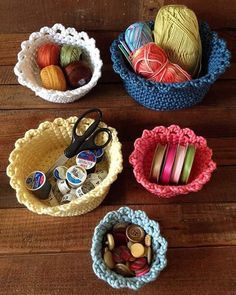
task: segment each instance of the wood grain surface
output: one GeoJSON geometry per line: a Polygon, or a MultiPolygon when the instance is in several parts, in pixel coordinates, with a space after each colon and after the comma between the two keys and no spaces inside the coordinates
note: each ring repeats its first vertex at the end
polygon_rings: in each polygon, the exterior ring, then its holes
{"type": "Polygon", "coordinates": [[[116,290],[97,278],[93,272],[90,251],[94,228],[106,213],[125,205],[135,209],[142,209],[153,219],[159,222],[162,235],[168,240],[167,266],[156,281],[145,285],[137,294],[184,295],[236,295],[236,103],[236,2],[227,0],[181,0],[144,0],[114,1],[101,0],[93,1],[77,0],[31,1],[3,0],[0,4],[0,202],[0,295],[61,295],[67,294],[92,295],[135,294],[129,290],[116,290]],[[65,118],[76,115],[92,107],[99,107],[103,112],[104,121],[117,129],[124,159],[124,170],[113,185],[103,203],[93,211],[82,216],[62,218],[56,218],[34,214],[17,202],[16,193],[10,186],[6,171],[9,155],[14,148],[15,141],[31,128],[37,128],[40,123],[46,120],[51,121],[58,117],[65,118]],[[207,21],[227,43],[232,54],[231,67],[211,88],[209,92],[200,104],[191,108],[177,111],[159,112],[149,110],[138,104],[126,93],[119,77],[113,72],[109,49],[112,41],[133,21],[153,19],[161,6],[172,3],[185,4],[194,10],[199,18],[207,21]],[[45,101],[25,87],[19,85],[13,71],[17,58],[21,42],[28,39],[30,33],[46,25],[50,26],[57,22],[85,31],[95,39],[104,63],[102,77],[97,85],[90,93],[80,100],[70,104],[56,104],[45,101]],[[213,159],[218,165],[210,180],[200,192],[179,196],[168,200],[155,197],[136,182],[131,166],[128,161],[135,139],[141,136],[143,129],[151,129],[158,125],[170,125],[173,124],[192,128],[196,134],[206,137],[209,146],[213,151],[213,159]]]}

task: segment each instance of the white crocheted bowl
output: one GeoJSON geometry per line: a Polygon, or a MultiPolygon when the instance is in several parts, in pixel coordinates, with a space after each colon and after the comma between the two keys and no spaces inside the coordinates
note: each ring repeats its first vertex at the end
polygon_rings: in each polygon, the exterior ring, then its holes
{"type": "Polygon", "coordinates": [[[85,95],[96,85],[98,80],[101,76],[102,61],[100,57],[100,51],[96,47],[94,39],[88,37],[87,33],[83,32],[78,32],[73,28],[66,28],[60,24],[56,24],[52,27],[42,27],[39,32],[35,32],[30,35],[29,40],[21,43],[22,50],[18,53],[18,61],[14,68],[14,72],[18,78],[18,82],[22,85],[27,87],[34,91],[36,95],[48,101],[58,103],[67,103],[75,101],[85,95]],[[83,86],[73,90],[62,91],[54,90],[49,90],[43,87],[40,78],[40,69],[37,65],[35,55],[36,57],[37,48],[42,44],[49,42],[50,41],[62,45],[62,44],[75,45],[79,46],[82,50],[83,56],[89,64],[93,74],[91,80],[83,86]]]}

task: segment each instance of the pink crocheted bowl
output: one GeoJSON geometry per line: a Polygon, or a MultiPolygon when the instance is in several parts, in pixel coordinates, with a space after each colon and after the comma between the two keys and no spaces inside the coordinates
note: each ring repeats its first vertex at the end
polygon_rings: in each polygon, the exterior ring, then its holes
{"type": "Polygon", "coordinates": [[[144,130],[141,138],[136,139],[134,146],[134,150],[129,157],[129,161],[133,166],[133,171],[137,181],[139,183],[150,192],[159,197],[168,198],[181,194],[185,194],[198,191],[202,188],[204,184],[210,180],[211,174],[216,168],[216,163],[212,161],[212,150],[207,145],[206,139],[200,136],[197,136],[193,131],[188,128],[181,129],[178,125],[172,125],[168,127],[159,126],[151,130],[144,130]],[[189,143],[194,144],[196,151],[195,157],[188,184],[184,185],[162,185],[155,183],[149,182],[149,174],[153,156],[154,154],[157,143],[165,144],[168,143],[172,143],[176,144],[179,143],[185,145],[189,143]]]}

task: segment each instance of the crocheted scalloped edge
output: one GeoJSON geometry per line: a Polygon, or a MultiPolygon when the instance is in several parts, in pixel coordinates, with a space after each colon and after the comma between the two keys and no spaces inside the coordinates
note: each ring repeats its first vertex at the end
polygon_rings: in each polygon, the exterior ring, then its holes
{"type": "MultiPolygon", "coordinates": [[[[210,74],[206,74],[205,76],[185,82],[177,83],[164,83],[151,81],[144,78],[129,70],[126,66],[124,62],[123,57],[121,53],[118,48],[119,40],[124,40],[124,32],[119,35],[118,38],[113,41],[111,47],[110,46],[111,57],[113,64],[113,68],[115,72],[119,74],[122,79],[126,81],[130,81],[130,83],[137,84],[142,87],[142,86],[161,89],[161,91],[170,91],[171,88],[184,88],[188,86],[200,87],[205,84],[212,84],[218,77],[221,74],[230,66],[230,62],[231,54],[226,45],[226,43],[223,39],[219,38],[217,33],[210,30],[209,26],[206,22],[202,22],[200,26],[203,31],[208,33],[210,38],[212,39],[212,43],[217,44],[221,48],[224,53],[224,57],[220,66],[216,72],[210,74]]],[[[148,25],[153,26],[154,21],[150,21],[148,25]]]]}
{"type": "Polygon", "coordinates": [[[212,172],[216,169],[216,163],[211,159],[212,155],[212,151],[207,145],[206,139],[200,136],[197,136],[191,129],[187,128],[182,129],[177,125],[172,125],[168,127],[158,126],[151,130],[144,130],[142,134],[141,138],[136,139],[134,146],[134,150],[131,154],[129,158],[129,162],[133,167],[133,172],[138,183],[142,184],[149,192],[153,193],[156,197],[169,198],[175,196],[179,194],[187,194],[191,192],[196,192],[200,190],[203,186],[206,183],[210,180],[212,172]],[[140,156],[143,152],[144,146],[148,144],[148,142],[158,135],[159,136],[167,139],[168,143],[168,138],[173,137],[173,133],[177,136],[176,144],[180,138],[183,142],[187,143],[191,143],[203,149],[207,159],[207,168],[195,179],[191,182],[185,185],[174,185],[172,186],[168,185],[164,186],[154,183],[150,183],[148,179],[147,180],[143,173],[142,161],[140,161],[140,156]]]}
{"type": "Polygon", "coordinates": [[[73,28],[70,27],[66,28],[61,24],[57,23],[52,27],[42,27],[39,32],[34,32],[30,35],[28,40],[21,43],[21,50],[18,54],[18,61],[14,68],[14,72],[18,78],[18,82],[22,85],[27,87],[34,91],[36,95],[37,95],[47,100],[52,102],[65,103],[72,102],[88,93],[96,85],[98,80],[101,76],[101,70],[103,63],[100,57],[100,52],[96,45],[94,38],[89,38],[88,34],[84,31],[78,32],[73,28]],[[64,41],[64,43],[72,44],[77,45],[81,44],[81,45],[85,46],[88,51],[94,59],[94,69],[93,74],[91,79],[88,83],[83,86],[73,90],[60,91],[56,90],[46,89],[43,87],[38,85],[36,86],[29,81],[25,75],[24,69],[27,65],[25,64],[25,60],[28,55],[28,51],[30,47],[34,46],[35,42],[41,38],[44,38],[45,36],[49,36],[52,38],[56,38],[64,41]]]}
{"type": "MultiPolygon", "coordinates": [[[[57,118],[52,122],[46,121],[40,124],[37,129],[31,129],[26,132],[23,138],[18,139],[15,143],[15,149],[10,153],[9,158],[9,164],[6,170],[7,175],[10,179],[10,184],[12,188],[16,190],[16,196],[19,203],[23,204],[30,210],[36,213],[41,214],[47,214],[55,216],[66,216],[79,215],[73,213],[77,207],[81,205],[88,204],[92,201],[99,199],[98,204],[99,205],[108,193],[110,186],[117,178],[118,174],[122,172],[123,168],[123,159],[121,150],[122,146],[118,138],[116,129],[109,126],[102,122],[100,122],[100,126],[105,128],[109,128],[112,133],[112,140],[109,146],[115,146],[116,151],[116,155],[112,155],[116,164],[112,171],[109,171],[106,177],[101,184],[97,186],[91,191],[86,194],[82,197],[65,204],[51,207],[45,206],[45,204],[41,203],[36,206],[28,200],[18,182],[16,175],[16,168],[15,161],[19,155],[20,150],[23,145],[33,137],[38,135],[42,132],[47,129],[52,128],[52,126],[59,126],[67,124],[71,125],[72,127],[78,118],[75,115],[66,119],[61,118],[57,118]]],[[[81,121],[85,124],[91,123],[93,119],[86,118],[81,121]]]]}
{"type": "Polygon", "coordinates": [[[130,288],[136,290],[143,286],[145,284],[152,281],[156,280],[160,272],[164,269],[167,264],[166,254],[167,250],[167,242],[160,234],[159,225],[156,221],[149,219],[147,215],[144,211],[138,210],[133,210],[128,207],[122,207],[116,211],[112,211],[106,214],[106,215],[99,223],[96,227],[94,233],[92,241],[91,254],[93,262],[93,269],[96,275],[101,279],[105,281],[109,284],[114,288],[130,288]],[[105,264],[102,258],[101,253],[101,247],[104,234],[108,231],[110,226],[112,226],[118,222],[116,221],[130,222],[142,226],[147,233],[152,236],[152,244],[153,252],[157,253],[152,264],[151,268],[149,273],[141,277],[127,278],[117,274],[108,268],[105,264]]]}

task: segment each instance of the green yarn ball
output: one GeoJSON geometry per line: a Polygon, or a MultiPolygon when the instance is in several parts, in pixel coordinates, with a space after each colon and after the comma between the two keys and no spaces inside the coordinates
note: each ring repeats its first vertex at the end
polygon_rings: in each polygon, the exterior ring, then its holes
{"type": "Polygon", "coordinates": [[[76,61],[79,61],[82,51],[78,46],[68,45],[63,45],[61,49],[60,56],[60,63],[62,67],[66,67],[69,64],[76,61]]]}

